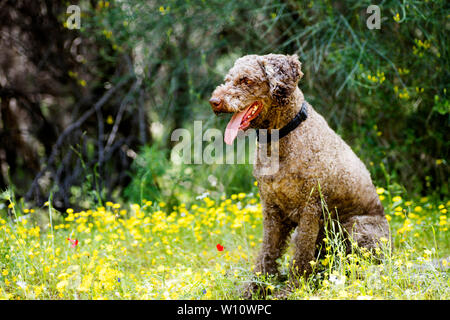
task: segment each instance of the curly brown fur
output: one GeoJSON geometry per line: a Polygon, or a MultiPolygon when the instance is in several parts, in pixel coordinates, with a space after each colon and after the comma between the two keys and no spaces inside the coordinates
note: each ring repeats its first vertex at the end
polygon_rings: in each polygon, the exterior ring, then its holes
{"type": "MultiPolygon", "coordinates": [[[[310,274],[311,268],[310,261],[315,260],[316,244],[322,240],[324,224],[321,196],[332,214],[337,212],[340,223],[348,233],[360,246],[373,249],[381,237],[389,238],[389,229],[382,205],[377,194],[369,173],[365,166],[346,143],[330,128],[325,120],[308,104],[308,118],[279,142],[279,170],[274,174],[267,175],[262,170],[260,160],[257,156],[253,172],[257,180],[263,208],[264,228],[262,247],[256,263],[256,272],[277,274],[276,261],[283,253],[292,229],[297,228],[294,238],[295,252],[293,259],[293,268],[299,275],[310,274]]],[[[264,107],[258,117],[251,122],[251,128],[279,129],[288,123],[299,111],[305,99],[297,84],[302,76],[301,65],[296,55],[290,56],[274,54],[264,56],[250,55],[238,59],[225,78],[225,83],[216,88],[212,95],[211,102],[214,111],[234,113],[242,110],[254,101],[261,101],[264,107]]],[[[250,297],[256,285],[251,284],[246,297],[250,297]]]]}

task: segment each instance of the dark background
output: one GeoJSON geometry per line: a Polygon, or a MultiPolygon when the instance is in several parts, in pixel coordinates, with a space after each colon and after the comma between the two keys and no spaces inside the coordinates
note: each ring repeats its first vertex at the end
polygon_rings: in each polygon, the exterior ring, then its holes
{"type": "Polygon", "coordinates": [[[377,1],[381,11],[381,30],[369,30],[365,21],[371,16],[366,11],[372,1],[203,1],[199,0],[137,1],[64,1],[0,0],[0,188],[13,190],[17,197],[41,205],[51,197],[55,208],[87,207],[89,203],[115,199],[140,201],[144,198],[173,202],[188,201],[200,193],[209,192],[213,195],[251,190],[253,182],[250,165],[176,165],[170,162],[171,132],[176,128],[192,128],[193,120],[203,120],[203,128],[225,128],[227,117],[215,117],[208,104],[209,97],[235,59],[243,55],[275,53],[298,54],[303,65],[304,77],[299,84],[307,99],[351,146],[370,170],[376,185],[408,193],[412,196],[431,195],[442,198],[448,195],[448,165],[450,108],[446,90],[449,83],[449,7],[446,1],[377,1]],[[81,29],[69,30],[67,6],[77,3],[81,9],[81,29]]]}

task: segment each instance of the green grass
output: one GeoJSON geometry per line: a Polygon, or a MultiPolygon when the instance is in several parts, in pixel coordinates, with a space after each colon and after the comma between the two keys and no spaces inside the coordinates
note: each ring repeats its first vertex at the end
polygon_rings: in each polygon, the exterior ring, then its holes
{"type": "MultiPolygon", "coordinates": [[[[337,232],[330,232],[324,245],[325,255],[323,259],[311,262],[314,266],[314,273],[307,279],[300,278],[298,288],[290,290],[287,282],[252,274],[253,264],[262,238],[262,213],[258,196],[254,187],[254,193],[223,196],[217,202],[208,198],[198,199],[189,207],[183,204],[169,209],[165,203],[154,203],[145,200],[140,204],[119,204],[108,202],[104,206],[78,212],[68,209],[64,216],[48,206],[32,209],[19,202],[14,204],[13,195],[1,210],[0,231],[0,297],[7,299],[239,299],[242,287],[250,280],[262,282],[269,291],[268,299],[283,297],[290,299],[449,299],[449,240],[447,210],[450,204],[429,199],[406,200],[398,196],[391,197],[386,189],[378,188],[390,221],[394,250],[390,251],[387,245],[379,250],[384,257],[382,263],[374,263],[374,256],[368,252],[345,255],[337,232]],[[224,247],[223,252],[217,249],[217,243],[224,247]]],[[[291,248],[279,261],[282,275],[288,276],[291,248]]]]}

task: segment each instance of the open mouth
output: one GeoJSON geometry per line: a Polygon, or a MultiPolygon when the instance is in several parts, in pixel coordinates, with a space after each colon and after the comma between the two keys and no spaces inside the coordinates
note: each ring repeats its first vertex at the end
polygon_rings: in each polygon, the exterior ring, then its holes
{"type": "Polygon", "coordinates": [[[245,130],[250,126],[250,122],[256,118],[262,110],[262,102],[258,101],[257,101],[253,103],[242,112],[246,111],[241,121],[239,129],[246,131],[245,130]]]}
{"type": "Polygon", "coordinates": [[[242,130],[244,131],[250,127],[251,121],[255,119],[259,115],[262,110],[263,105],[261,101],[256,101],[252,103],[242,111],[238,112],[234,114],[229,122],[225,131],[225,136],[224,140],[227,144],[231,145],[238,133],[238,130],[242,130]]]}

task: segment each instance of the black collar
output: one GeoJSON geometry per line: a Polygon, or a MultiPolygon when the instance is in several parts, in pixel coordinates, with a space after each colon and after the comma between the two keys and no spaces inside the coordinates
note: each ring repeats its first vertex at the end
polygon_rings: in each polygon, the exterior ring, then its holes
{"type": "MultiPolygon", "coordinates": [[[[296,116],[287,124],[282,128],[279,131],[279,135],[278,140],[279,140],[288,134],[296,128],[297,128],[299,124],[306,120],[308,116],[307,111],[307,103],[305,102],[304,101],[300,110],[296,116]]],[[[271,140],[271,135],[269,132],[268,134],[266,130],[266,134],[263,135],[266,136],[265,143],[270,142],[271,140]]],[[[256,132],[258,143],[259,141],[259,129],[257,129],[256,132]]]]}

